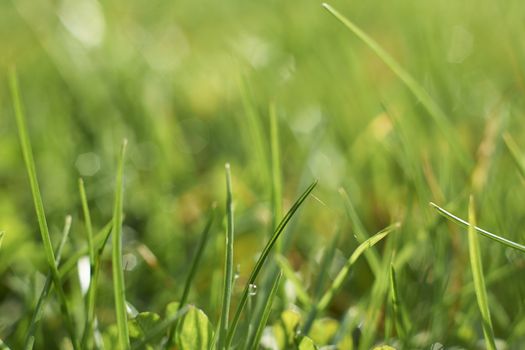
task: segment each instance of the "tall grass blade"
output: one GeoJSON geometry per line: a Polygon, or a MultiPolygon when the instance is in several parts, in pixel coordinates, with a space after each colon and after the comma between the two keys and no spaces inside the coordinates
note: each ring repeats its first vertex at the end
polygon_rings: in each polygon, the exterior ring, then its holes
{"type": "Polygon", "coordinates": [[[352,266],[363,253],[368,249],[373,246],[387,236],[391,232],[399,227],[400,223],[396,223],[389,226],[379,232],[361,244],[356,248],[343,267],[337,275],[329,288],[324,294],[320,300],[317,306],[318,311],[323,311],[328,306],[335,294],[341,287],[348,275],[352,266]]]}
{"type": "Polygon", "coordinates": [[[288,223],[308,196],[313,190],[317,184],[317,180],[311,184],[295,202],[276,228],[274,234],[267,243],[262,252],[253,269],[247,282],[238,305],[230,328],[227,337],[226,346],[228,349],[236,330],[236,327],[240,319],[241,314],[246,304],[250,289],[254,284],[257,277],[277,240],[285,228],[288,223]]]}
{"type": "Polygon", "coordinates": [[[273,284],[269,294],[265,302],[265,306],[261,318],[257,324],[257,328],[253,336],[250,340],[248,344],[247,349],[257,350],[259,348],[259,344],[265,327],[269,318],[272,306],[280,284],[283,274],[282,272],[279,272],[273,284]]]}
{"type": "Polygon", "coordinates": [[[459,136],[450,123],[447,117],[440,107],[436,103],[424,88],[388,53],[373,39],[351,21],[328,4],[323,3],[323,7],[327,10],[345,26],[351,31],[371,49],[382,60],[407,87],[420,102],[428,112],[433,119],[440,130],[446,137],[452,148],[465,170],[470,170],[472,161],[468,156],[465,150],[459,143],[459,136]]]}
{"type": "MultiPolygon", "coordinates": [[[[279,134],[278,121],[275,104],[270,104],[270,141],[271,151],[270,153],[271,157],[272,187],[272,231],[278,225],[278,221],[282,214],[282,185],[281,170],[280,157],[279,134]]],[[[278,248],[280,248],[280,244],[278,242],[278,248]]]]}
{"type": "Polygon", "coordinates": [[[396,272],[393,263],[390,266],[390,294],[392,305],[394,319],[394,323],[396,331],[401,340],[405,341],[409,331],[411,327],[410,322],[405,309],[402,304],[400,299],[397,280],[396,272]]]}
{"type": "MultiPolygon", "coordinates": [[[[525,252],[525,246],[502,237],[485,230],[474,225],[474,230],[485,236],[506,246],[520,251],[525,252]]],[[[466,221],[454,215],[443,208],[432,202],[429,202],[431,206],[438,210],[439,213],[446,218],[458,224],[462,225],[466,227],[472,226],[466,221]]]]}
{"type": "Polygon", "coordinates": [[[486,346],[488,350],[496,350],[494,335],[488,302],[483,272],[482,262],[478,239],[478,236],[475,229],[476,223],[475,207],[473,198],[471,195],[469,202],[469,219],[468,236],[470,260],[476,295],[478,304],[482,318],[482,325],[486,346]]]}
{"type": "MultiPolygon", "coordinates": [[[[34,343],[35,339],[34,334],[39,321],[40,321],[42,315],[43,309],[46,303],[52,284],[52,275],[50,271],[47,276],[42,290],[33,313],[24,342],[24,349],[29,350],[33,348],[34,343]]],[[[56,256],[57,264],[60,264],[63,248],[69,236],[71,225],[72,218],[68,215],[66,217],[62,234],[62,237],[56,252],[56,256]]]]}
{"type": "Polygon", "coordinates": [[[233,277],[233,244],[234,236],[233,203],[231,177],[230,165],[228,163],[225,165],[226,177],[226,205],[227,225],[225,247],[226,245],[225,254],[225,274],[223,288],[223,298],[218,343],[219,349],[228,348],[226,340],[228,329],[229,315],[231,300],[233,277]]]}
{"type": "MultiPolygon", "coordinates": [[[[362,222],[348,193],[343,188],[339,188],[339,192],[343,199],[344,203],[347,214],[350,220],[355,234],[359,242],[363,242],[370,237],[362,222]]],[[[381,263],[380,262],[379,254],[374,249],[370,249],[365,251],[365,257],[369,264],[371,269],[375,276],[379,275],[380,267],[381,263]]]]}
{"type": "Polygon", "coordinates": [[[93,332],[92,332],[95,314],[95,296],[96,292],[95,271],[96,260],[91,216],[89,208],[83,179],[81,177],[78,182],[80,196],[87,239],[90,264],[90,279],[86,302],[86,315],[83,335],[81,341],[82,348],[90,348],[87,343],[93,332]]]}
{"type": "Polygon", "coordinates": [[[64,321],[73,345],[75,349],[79,348],[74,329],[74,325],[64,291],[62,285],[62,281],[58,269],[52,245],[39,186],[36,171],[31,145],[21,101],[16,70],[12,67],[9,73],[9,82],[14,108],[19,137],[30,185],[36,213],[47,262],[49,266],[54,284],[65,320],[64,321]]]}
{"type": "Polygon", "coordinates": [[[510,153],[522,176],[525,177],[525,159],[520,151],[518,146],[514,139],[509,133],[504,133],[503,136],[504,141],[506,146],[510,153]]]}
{"type": "MultiPolygon", "coordinates": [[[[208,220],[204,229],[194,257],[192,261],[190,269],[186,280],[181,298],[179,303],[178,312],[182,309],[186,303],[189,294],[190,288],[194,278],[205,248],[209,240],[209,233],[213,223],[215,217],[216,207],[215,202],[211,209],[208,220]]],[[[168,338],[167,345],[171,344],[172,339],[175,332],[177,328],[178,322],[177,320],[172,326],[169,333],[168,338]]]]}
{"type": "Polygon", "coordinates": [[[122,262],[122,228],[123,194],[123,173],[125,152],[128,140],[124,140],[121,149],[118,164],[114,204],[114,209],[112,223],[112,263],[113,281],[115,308],[117,323],[119,348],[123,350],[130,348],[130,344],[126,308],[124,273],[122,262]]]}
{"type": "Polygon", "coordinates": [[[5,232],[4,231],[0,231],[0,249],[2,245],[2,244],[5,234],[5,232]]]}

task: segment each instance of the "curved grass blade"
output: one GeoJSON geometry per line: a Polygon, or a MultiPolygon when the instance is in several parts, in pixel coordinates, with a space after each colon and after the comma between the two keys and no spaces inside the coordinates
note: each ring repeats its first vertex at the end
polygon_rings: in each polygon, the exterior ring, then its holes
{"type": "MultiPolygon", "coordinates": [[[[52,276],[50,271],[46,278],[45,283],[38,300],[31,320],[28,329],[24,342],[24,349],[29,350],[33,348],[35,337],[34,339],[34,334],[36,330],[36,327],[41,318],[43,309],[46,303],[48,295],[52,285],[52,276]]],[[[68,215],[65,220],[62,236],[61,240],[57,249],[56,256],[57,264],[60,264],[63,248],[69,236],[71,225],[72,218],[68,215]]]]}
{"type": "Polygon", "coordinates": [[[218,342],[219,349],[228,348],[226,340],[228,329],[229,314],[231,301],[233,278],[233,244],[234,236],[233,203],[230,166],[228,162],[225,166],[226,176],[226,206],[227,224],[226,239],[225,243],[226,247],[225,252],[225,274],[223,288],[223,297],[218,342]]]}
{"type": "MultiPolygon", "coordinates": [[[[499,236],[476,226],[475,225],[474,229],[481,234],[508,247],[519,250],[520,251],[525,252],[525,246],[507,239],[499,236]]],[[[439,213],[448,219],[458,224],[462,225],[466,227],[470,227],[470,224],[466,221],[456,216],[442,208],[436,204],[430,201],[431,206],[438,210],[439,213]]]]}
{"type": "MultiPolygon", "coordinates": [[[[209,233],[213,223],[215,217],[216,207],[215,202],[212,206],[210,214],[208,220],[204,229],[194,257],[184,286],[183,293],[180,300],[178,310],[179,311],[183,308],[186,303],[189,294],[190,288],[203,254],[205,248],[209,240],[209,233]]],[[[172,339],[176,329],[177,329],[178,321],[173,323],[168,336],[167,345],[171,344],[172,339]]]]}
{"type": "Polygon", "coordinates": [[[389,54],[373,39],[351,21],[328,4],[322,3],[323,7],[327,10],[346,27],[352,32],[372,50],[394,73],[399,78],[426,109],[440,130],[447,138],[463,167],[467,170],[471,168],[472,161],[458,141],[460,139],[457,133],[450,123],[446,115],[423,87],[389,54]]]}
{"type": "Polygon", "coordinates": [[[123,350],[130,348],[130,344],[126,308],[124,274],[122,263],[122,221],[123,199],[123,177],[124,159],[127,142],[125,139],[121,148],[118,164],[114,205],[112,235],[113,250],[112,251],[112,266],[114,294],[118,333],[118,338],[119,348],[123,350]]]}
{"type": "Polygon", "coordinates": [[[254,283],[265,262],[277,240],[295,213],[313,190],[317,184],[317,180],[310,185],[296,201],[281,221],[275,230],[273,235],[267,243],[255,265],[246,284],[242,295],[236,310],[236,312],[227,336],[226,343],[226,347],[229,348],[242,312],[246,304],[250,288],[254,283]]]}
{"type": "Polygon", "coordinates": [[[488,350],[496,350],[494,335],[488,303],[485,283],[484,279],[481,255],[479,247],[478,236],[475,229],[476,225],[475,207],[473,198],[471,195],[469,202],[469,217],[468,236],[470,260],[476,295],[479,308],[482,318],[482,325],[486,346],[488,350]]]}
{"type": "Polygon", "coordinates": [[[256,350],[259,348],[259,344],[265,327],[269,318],[274,299],[281,281],[283,273],[279,272],[273,284],[269,294],[265,302],[265,307],[263,311],[262,316],[258,323],[257,329],[249,343],[248,349],[256,350]]]}
{"type": "Polygon", "coordinates": [[[46,217],[37,177],[33,154],[19,91],[18,80],[15,69],[11,68],[9,72],[9,82],[15,113],[17,127],[24,160],[30,184],[33,200],[45,253],[46,258],[60,303],[62,312],[65,319],[65,325],[71,339],[74,349],[79,349],[79,346],[74,329],[74,324],[62,285],[62,281],[59,273],[51,241],[46,217]]]}
{"type": "Polygon", "coordinates": [[[509,133],[504,133],[503,136],[504,141],[506,146],[510,153],[522,176],[525,177],[525,160],[522,154],[519,149],[518,145],[509,133]]]}
{"type": "Polygon", "coordinates": [[[329,288],[320,300],[317,306],[318,311],[323,311],[327,307],[337,291],[338,291],[347,277],[349,273],[352,266],[363,253],[368,249],[373,246],[384,238],[390,233],[401,225],[398,223],[394,224],[389,226],[382,230],[359,245],[354,251],[341,270],[337,275],[329,288]]]}

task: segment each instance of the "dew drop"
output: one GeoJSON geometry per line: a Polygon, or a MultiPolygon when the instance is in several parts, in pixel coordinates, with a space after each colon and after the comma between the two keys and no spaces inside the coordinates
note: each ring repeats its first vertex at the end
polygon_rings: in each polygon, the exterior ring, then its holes
{"type": "Polygon", "coordinates": [[[255,296],[257,292],[257,286],[254,284],[249,284],[248,294],[251,296],[255,296]]]}

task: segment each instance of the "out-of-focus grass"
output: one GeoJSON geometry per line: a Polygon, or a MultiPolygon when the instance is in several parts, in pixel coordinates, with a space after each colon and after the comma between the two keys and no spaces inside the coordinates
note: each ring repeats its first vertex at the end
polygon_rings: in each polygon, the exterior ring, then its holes
{"type": "MultiPolygon", "coordinates": [[[[33,307],[37,301],[48,270],[34,216],[7,81],[7,69],[16,64],[52,243],[59,242],[64,214],[73,213],[72,233],[63,253],[64,264],[71,272],[81,251],[89,255],[77,178],[83,177],[94,232],[100,232],[111,218],[118,147],[124,136],[129,140],[125,182],[123,248],[127,301],[137,309],[161,312],[166,304],[182,295],[188,270],[210,203],[224,203],[223,163],[232,163],[235,188],[235,231],[233,296],[236,301],[268,236],[283,212],[314,177],[319,180],[316,198],[290,223],[278,252],[289,261],[273,306],[281,312],[289,302],[305,308],[292,294],[287,276],[293,271],[311,297],[320,266],[321,247],[329,247],[336,225],[342,234],[327,275],[330,281],[368,232],[375,232],[393,222],[402,221],[402,228],[385,243],[366,251],[324,313],[350,327],[381,342],[399,338],[395,332],[388,333],[388,286],[374,282],[395,267],[395,293],[410,322],[403,339],[416,339],[422,347],[438,342],[472,348],[484,336],[469,269],[467,231],[438,217],[427,205],[431,200],[465,218],[469,192],[476,193],[478,225],[519,244],[525,215],[522,198],[525,190],[515,157],[525,152],[524,60],[525,5],[521,1],[361,2],[336,1],[329,3],[376,41],[420,86],[442,110],[453,132],[446,134],[435,125],[424,106],[375,53],[325,11],[318,2],[238,1],[125,2],[1,0],[0,6],[0,231],[6,232],[0,251],[0,339],[15,348],[23,342],[33,307]],[[466,163],[453,153],[455,145],[465,150],[466,163]],[[371,307],[377,323],[366,329],[371,307]],[[351,203],[337,193],[340,187],[348,192],[351,203]],[[508,135],[509,153],[499,131],[508,135]]],[[[481,237],[479,245],[495,337],[506,340],[509,348],[521,348],[525,342],[524,304],[523,254],[481,237]]],[[[217,232],[211,235],[187,299],[215,320],[220,311],[223,236],[217,232]]],[[[115,322],[109,248],[101,255],[96,312],[100,330],[115,322]]],[[[56,348],[64,335],[55,296],[36,336],[36,348],[56,348]]],[[[75,272],[63,276],[70,304],[84,305],[75,272]]],[[[264,309],[270,326],[279,316],[264,309]]],[[[93,237],[96,251],[102,242],[104,234],[93,237]]],[[[83,320],[82,311],[75,311],[75,319],[83,320]]],[[[267,277],[270,289],[276,276],[267,277]]],[[[224,218],[223,206],[216,215],[224,218]]]]}

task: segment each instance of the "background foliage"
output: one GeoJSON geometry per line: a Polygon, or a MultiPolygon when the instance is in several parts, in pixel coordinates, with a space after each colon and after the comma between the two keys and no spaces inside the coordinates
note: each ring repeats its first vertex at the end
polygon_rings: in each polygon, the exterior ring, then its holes
{"type": "MultiPolygon", "coordinates": [[[[375,249],[387,274],[391,259],[396,269],[398,289],[414,334],[423,347],[437,342],[471,348],[483,338],[470,269],[466,231],[441,219],[427,203],[433,201],[466,219],[469,193],[477,199],[478,225],[522,243],[524,183],[500,135],[507,131],[525,151],[524,111],[525,11],[522,1],[335,1],[331,4],[366,31],[418,81],[444,111],[454,132],[444,134],[414,96],[377,56],[314,1],[291,2],[273,1],[53,1],[0,1],[0,230],[7,232],[0,253],[0,338],[17,345],[24,334],[30,306],[38,295],[47,269],[17,135],[6,71],[16,64],[45,205],[54,241],[58,243],[65,214],[73,216],[72,234],[63,254],[70,254],[86,244],[77,180],[83,176],[96,231],[111,219],[117,153],[124,136],[129,141],[125,175],[124,255],[127,298],[139,311],[150,310],[160,313],[179,296],[210,205],[217,200],[220,215],[189,298],[216,323],[220,307],[225,201],[224,162],[231,163],[236,226],[235,259],[240,281],[245,281],[272,228],[272,179],[270,161],[270,107],[275,105],[279,132],[283,206],[286,210],[311,180],[319,179],[314,200],[308,201],[288,231],[291,243],[284,254],[310,294],[321,269],[320,253],[340,230],[341,236],[328,272],[330,280],[357,245],[355,220],[348,220],[341,188],[346,191],[369,235],[399,220],[401,228],[375,249]],[[457,155],[462,152],[467,155],[465,163],[457,155]]],[[[517,350],[525,343],[523,255],[483,238],[479,239],[495,335],[517,350]]],[[[335,319],[351,314],[353,326],[374,324],[376,341],[389,340],[388,291],[378,286],[368,260],[361,260],[324,314],[335,319]],[[378,312],[377,323],[369,318],[370,310],[378,312]]],[[[101,326],[115,322],[109,248],[102,265],[97,314],[101,326]]],[[[42,327],[53,335],[63,333],[57,306],[53,302],[42,327]]],[[[82,298],[77,280],[72,277],[65,286],[74,301],[82,298]]],[[[302,304],[281,290],[279,310],[302,304]]],[[[234,295],[240,295],[243,283],[235,283],[234,295]]],[[[61,339],[48,337],[49,345],[61,339]]]]}

